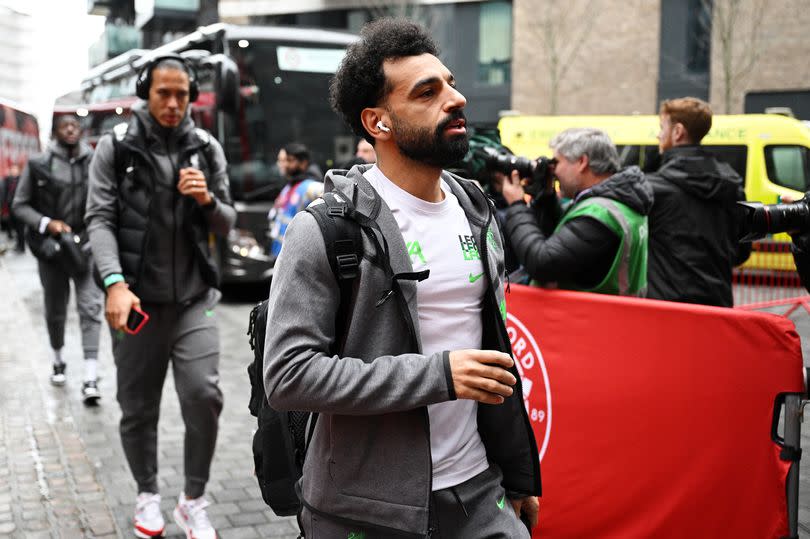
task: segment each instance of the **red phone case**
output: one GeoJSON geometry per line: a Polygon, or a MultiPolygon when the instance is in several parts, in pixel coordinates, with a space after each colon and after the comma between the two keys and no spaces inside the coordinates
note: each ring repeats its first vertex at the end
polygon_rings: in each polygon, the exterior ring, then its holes
{"type": "Polygon", "coordinates": [[[137,308],[133,307],[133,310],[142,315],[143,317],[139,324],[138,324],[136,328],[130,329],[126,324],[123,329],[127,333],[133,335],[137,334],[144,326],[149,320],[149,315],[143,311],[137,308]]]}

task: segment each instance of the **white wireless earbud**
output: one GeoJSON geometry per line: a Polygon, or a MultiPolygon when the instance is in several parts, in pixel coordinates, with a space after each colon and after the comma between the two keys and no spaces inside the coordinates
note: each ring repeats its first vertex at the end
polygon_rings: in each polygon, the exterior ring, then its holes
{"type": "Polygon", "coordinates": [[[389,132],[391,131],[390,128],[389,128],[382,123],[382,121],[378,121],[376,125],[376,127],[380,130],[385,132],[389,132]]]}

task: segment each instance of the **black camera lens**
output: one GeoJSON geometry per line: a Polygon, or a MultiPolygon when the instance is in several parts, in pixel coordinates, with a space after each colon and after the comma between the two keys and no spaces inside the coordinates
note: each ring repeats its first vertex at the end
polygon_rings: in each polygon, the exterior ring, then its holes
{"type": "Polygon", "coordinates": [[[775,234],[785,232],[804,232],[810,230],[810,208],[806,198],[793,203],[765,205],[759,202],[737,202],[743,209],[741,221],[740,241],[750,241],[760,239],[769,234],[775,234]]]}

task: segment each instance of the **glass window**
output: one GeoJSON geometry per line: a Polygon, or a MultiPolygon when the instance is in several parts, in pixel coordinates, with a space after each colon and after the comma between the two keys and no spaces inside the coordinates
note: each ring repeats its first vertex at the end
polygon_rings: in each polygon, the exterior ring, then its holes
{"type": "Polygon", "coordinates": [[[778,185],[803,192],[807,191],[810,186],[810,166],[809,149],[805,147],[785,145],[781,146],[766,146],[765,151],[766,168],[769,180],[778,185]]]}
{"type": "Polygon", "coordinates": [[[647,145],[642,147],[644,151],[641,153],[639,165],[643,172],[648,173],[657,171],[660,167],[661,161],[661,157],[658,145],[647,145]]]}
{"type": "Polygon", "coordinates": [[[490,85],[498,85],[509,84],[511,80],[512,40],[512,6],[510,2],[502,1],[494,1],[481,4],[479,22],[479,46],[478,81],[490,85]]]}
{"type": "Polygon", "coordinates": [[[687,70],[692,73],[708,73],[710,65],[711,47],[712,13],[712,2],[704,0],[689,0],[687,7],[688,18],[687,45],[687,70]]]}
{"type": "Polygon", "coordinates": [[[642,146],[636,145],[616,145],[620,161],[622,167],[635,166],[639,166],[643,172],[647,173],[656,171],[659,167],[660,163],[660,157],[658,147],[649,145],[642,146]]]}
{"type": "Polygon", "coordinates": [[[272,200],[285,183],[276,166],[278,150],[286,144],[294,141],[304,143],[312,153],[312,161],[324,170],[331,168],[353,155],[353,137],[338,115],[332,111],[327,98],[332,71],[346,50],[342,47],[300,43],[281,43],[256,39],[244,48],[233,45],[231,49],[234,60],[241,70],[241,114],[225,117],[223,146],[229,163],[229,172],[233,197],[238,200],[256,199],[260,196],[272,200]]]}
{"type": "Polygon", "coordinates": [[[200,7],[200,0],[153,0],[155,9],[160,9],[184,11],[198,11],[200,7]]]}
{"type": "Polygon", "coordinates": [[[639,146],[633,145],[616,145],[616,148],[619,155],[620,162],[622,167],[637,165],[639,164],[639,146]]]}

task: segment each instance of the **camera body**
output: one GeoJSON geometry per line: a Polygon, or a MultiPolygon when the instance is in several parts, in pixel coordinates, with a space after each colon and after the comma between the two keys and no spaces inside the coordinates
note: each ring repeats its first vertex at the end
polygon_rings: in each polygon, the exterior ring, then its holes
{"type": "Polygon", "coordinates": [[[737,202],[744,212],[741,220],[740,241],[751,241],[764,238],[768,234],[775,234],[784,232],[801,233],[810,231],[810,206],[807,195],[800,200],[792,203],[782,203],[767,205],[757,202],[737,202]]]}
{"type": "Polygon", "coordinates": [[[482,160],[486,169],[499,172],[509,176],[513,170],[518,172],[519,177],[529,180],[525,187],[527,192],[534,196],[545,189],[548,184],[553,180],[553,170],[554,160],[541,156],[534,160],[512,154],[504,151],[500,151],[493,147],[483,146],[476,149],[477,156],[482,160]]]}

